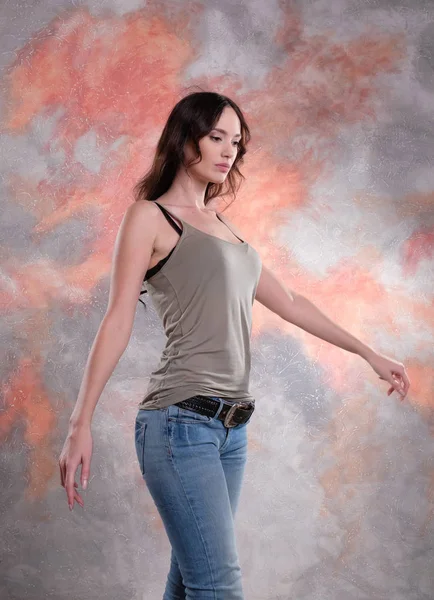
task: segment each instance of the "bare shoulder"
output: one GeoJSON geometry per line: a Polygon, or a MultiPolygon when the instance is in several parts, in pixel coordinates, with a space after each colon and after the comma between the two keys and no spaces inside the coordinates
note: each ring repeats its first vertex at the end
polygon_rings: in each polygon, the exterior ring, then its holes
{"type": "Polygon", "coordinates": [[[138,200],[129,205],[126,212],[139,218],[145,220],[155,220],[159,213],[160,212],[157,206],[152,201],[144,200],[138,200]]]}
{"type": "Polygon", "coordinates": [[[145,240],[150,240],[153,249],[158,232],[159,224],[159,209],[153,202],[146,200],[137,200],[130,204],[126,210],[123,219],[120,230],[120,235],[124,234],[133,239],[140,244],[145,240]]]}

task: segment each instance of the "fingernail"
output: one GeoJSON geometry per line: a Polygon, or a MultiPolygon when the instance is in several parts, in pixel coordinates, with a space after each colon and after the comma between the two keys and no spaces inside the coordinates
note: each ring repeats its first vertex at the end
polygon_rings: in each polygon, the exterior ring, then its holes
{"type": "Polygon", "coordinates": [[[70,511],[72,511],[72,506],[70,503],[69,506],[70,511]]]}
{"type": "Polygon", "coordinates": [[[85,479],[83,482],[83,489],[87,489],[87,485],[88,481],[85,479]]]}

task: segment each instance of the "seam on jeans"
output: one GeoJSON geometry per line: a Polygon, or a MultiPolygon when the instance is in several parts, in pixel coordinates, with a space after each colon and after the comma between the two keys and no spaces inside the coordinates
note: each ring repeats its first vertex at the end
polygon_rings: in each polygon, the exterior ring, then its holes
{"type": "Polygon", "coordinates": [[[208,554],[208,550],[196,517],[196,515],[191,504],[187,493],[184,487],[182,479],[175,462],[174,457],[172,452],[171,455],[171,460],[175,471],[178,476],[179,480],[185,496],[188,502],[189,507],[193,515],[196,525],[198,531],[202,541],[211,575],[212,580],[212,584],[214,588],[214,600],[216,600],[215,579],[214,573],[211,566],[211,562],[208,554]]]}
{"type": "Polygon", "coordinates": [[[167,407],[163,409],[160,410],[164,411],[164,438],[167,452],[167,456],[171,459],[172,459],[172,450],[170,442],[169,424],[168,417],[168,409],[167,407]]]}
{"type": "Polygon", "coordinates": [[[141,454],[142,470],[142,475],[146,474],[145,473],[144,461],[145,453],[145,438],[147,426],[147,423],[144,423],[142,429],[143,433],[142,440],[141,454]]]}

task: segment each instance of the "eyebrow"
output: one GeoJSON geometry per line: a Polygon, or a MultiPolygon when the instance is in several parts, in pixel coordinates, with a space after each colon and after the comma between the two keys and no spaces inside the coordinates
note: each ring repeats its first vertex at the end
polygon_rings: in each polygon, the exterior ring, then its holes
{"type": "MultiPolygon", "coordinates": [[[[226,135],[228,135],[226,131],[223,129],[217,128],[215,128],[212,130],[220,132],[226,135]]],[[[241,134],[235,134],[234,137],[241,137],[241,134]]]]}

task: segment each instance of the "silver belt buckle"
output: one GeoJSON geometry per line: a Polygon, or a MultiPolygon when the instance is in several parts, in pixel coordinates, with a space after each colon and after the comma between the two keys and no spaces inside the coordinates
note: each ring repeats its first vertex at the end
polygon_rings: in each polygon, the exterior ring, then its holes
{"type": "Polygon", "coordinates": [[[237,423],[232,424],[231,425],[230,420],[235,411],[238,407],[247,407],[251,405],[248,403],[239,402],[241,403],[237,403],[233,404],[226,415],[224,422],[225,427],[230,428],[235,426],[239,424],[237,423]]]}

